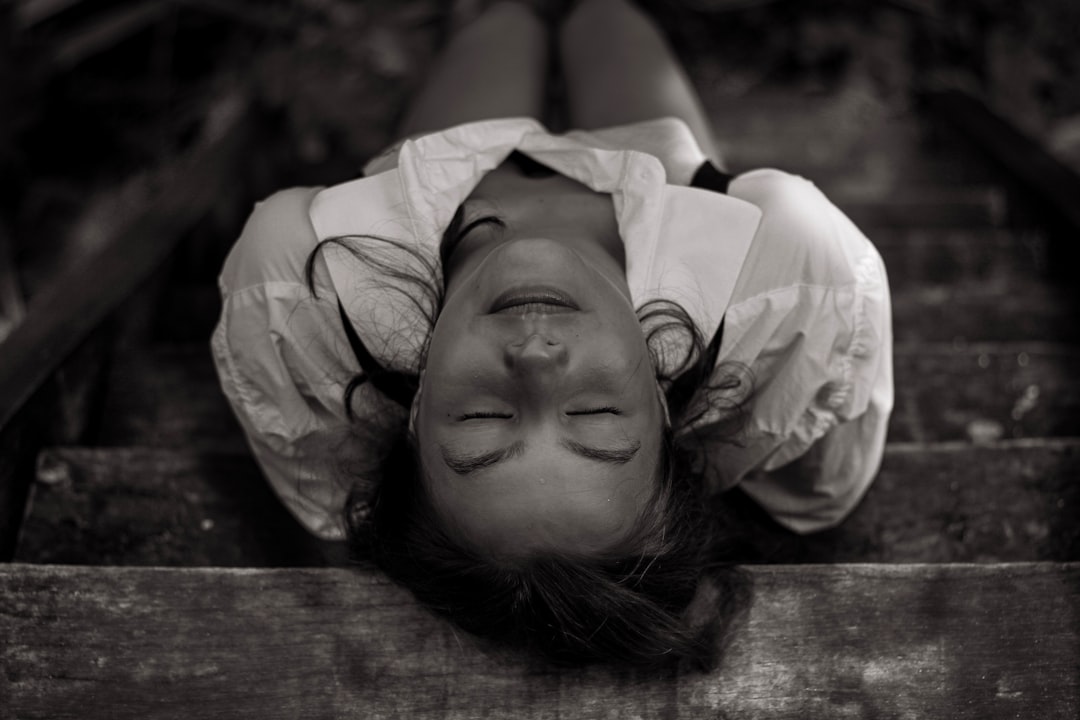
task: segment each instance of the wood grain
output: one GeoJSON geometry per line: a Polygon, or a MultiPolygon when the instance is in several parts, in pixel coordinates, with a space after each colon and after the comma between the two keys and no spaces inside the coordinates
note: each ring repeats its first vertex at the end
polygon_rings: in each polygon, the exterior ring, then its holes
{"type": "Polygon", "coordinates": [[[324,550],[344,559],[342,543],[322,544],[295,521],[260,474],[251,457],[245,454],[222,454],[156,450],[147,448],[93,449],[66,448],[45,451],[38,459],[37,481],[32,489],[15,554],[16,559],[37,562],[108,564],[252,566],[304,566],[325,564],[324,550]]]}
{"type": "Polygon", "coordinates": [[[1041,282],[1017,282],[961,282],[948,285],[916,287],[893,293],[892,300],[894,336],[897,342],[1043,342],[1080,343],[1080,296],[1075,288],[1050,286],[1041,282]]]}
{"type": "MultiPolygon", "coordinates": [[[[970,440],[974,423],[983,428],[996,427],[1000,438],[1080,436],[1080,378],[1074,370],[1080,366],[1080,347],[1053,343],[897,344],[894,355],[896,402],[889,429],[889,441],[906,442],[970,440]]],[[[204,451],[243,451],[246,447],[241,432],[223,396],[205,342],[189,345],[159,346],[138,352],[124,351],[114,359],[107,398],[95,440],[100,445],[168,447],[204,451]]]]}
{"type": "Polygon", "coordinates": [[[247,450],[243,434],[224,396],[211,358],[209,344],[205,343],[123,350],[115,357],[111,370],[105,402],[95,441],[101,445],[170,447],[191,449],[241,452],[247,450]]]}
{"type": "Polygon", "coordinates": [[[1080,561],[1080,527],[1075,521],[1080,512],[1080,442],[1074,439],[1036,439],[979,445],[965,443],[895,444],[887,447],[881,471],[861,503],[838,527],[803,537],[782,529],[751,501],[737,491],[716,498],[714,510],[744,546],[739,560],[758,562],[920,562],[925,563],[978,562],[982,563],[1045,560],[1080,561]]]}
{"type": "Polygon", "coordinates": [[[375,575],[345,570],[262,570],[50,567],[17,565],[0,568],[0,617],[3,717],[33,718],[350,717],[407,718],[707,718],[724,717],[810,720],[816,718],[1073,718],[1080,709],[1079,565],[791,567],[751,567],[757,596],[718,672],[658,678],[603,670],[559,671],[503,654],[483,655],[469,638],[417,607],[407,594],[375,575]]]}
{"type": "Polygon", "coordinates": [[[1039,232],[1005,229],[907,227],[903,228],[876,228],[866,234],[880,253],[887,269],[891,289],[895,292],[918,286],[939,286],[957,282],[1000,282],[1012,278],[1024,280],[1045,280],[1048,258],[1048,240],[1039,232]]]}
{"type": "Polygon", "coordinates": [[[895,403],[888,434],[889,442],[930,442],[972,440],[979,432],[991,435],[990,439],[1006,438],[1080,436],[1080,377],[1075,370],[1080,367],[1080,347],[1061,344],[1029,343],[977,343],[905,344],[896,346],[894,354],[895,403]]]}
{"type": "MultiPolygon", "coordinates": [[[[715,512],[733,515],[745,544],[736,554],[739,560],[759,562],[911,562],[1080,560],[1080,482],[1080,440],[1034,440],[979,446],[960,444],[891,446],[887,451],[881,472],[857,510],[839,527],[807,538],[782,530],[750,502],[729,494],[717,498],[715,512]]],[[[67,448],[48,450],[42,457],[15,557],[20,561],[83,564],[264,566],[321,564],[322,557],[269,490],[249,456],[143,448],[67,448]]]]}

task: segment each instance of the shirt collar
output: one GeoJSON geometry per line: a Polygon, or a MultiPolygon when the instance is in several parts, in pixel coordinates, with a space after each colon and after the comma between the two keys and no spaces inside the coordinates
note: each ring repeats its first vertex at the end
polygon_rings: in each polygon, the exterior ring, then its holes
{"type": "MultiPolygon", "coordinates": [[[[534,118],[512,118],[468,123],[403,143],[396,169],[324,189],[313,198],[309,213],[318,240],[344,236],[370,236],[396,240],[412,252],[407,252],[386,243],[364,241],[363,247],[380,261],[427,278],[438,272],[438,245],[455,212],[487,172],[497,167],[515,149],[596,191],[611,194],[621,236],[626,247],[627,281],[636,307],[656,298],[680,303],[708,340],[716,332],[761,219],[761,211],[751,203],[710,191],[667,185],[664,167],[655,156],[632,150],[608,150],[591,147],[586,139],[549,134],[534,118]]],[[[416,288],[381,271],[369,259],[348,249],[348,243],[327,245],[320,256],[350,320],[373,356],[385,365],[408,371],[417,371],[429,328],[415,304],[416,288]]]]}

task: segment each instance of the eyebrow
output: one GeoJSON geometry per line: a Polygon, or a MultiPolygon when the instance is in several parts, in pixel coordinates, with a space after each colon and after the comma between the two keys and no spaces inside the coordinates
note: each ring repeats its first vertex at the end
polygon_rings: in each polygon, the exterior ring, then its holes
{"type": "Polygon", "coordinates": [[[640,441],[635,441],[627,446],[619,448],[598,448],[587,446],[569,439],[562,439],[560,444],[575,453],[586,458],[608,463],[621,465],[629,462],[637,453],[641,445],[640,441]]]}
{"type": "Polygon", "coordinates": [[[491,452],[473,455],[458,453],[443,445],[439,446],[444,461],[455,473],[463,475],[488,467],[504,460],[522,454],[525,449],[525,443],[520,440],[510,445],[491,452]]]}
{"type": "MultiPolygon", "coordinates": [[[[523,454],[526,444],[520,440],[508,446],[491,452],[474,455],[458,453],[443,445],[439,446],[444,461],[456,474],[465,475],[492,466],[502,461],[523,454]]],[[[641,443],[636,441],[627,446],[619,448],[595,448],[564,438],[559,444],[576,454],[592,460],[618,465],[626,464],[631,461],[640,448],[641,443]]]]}

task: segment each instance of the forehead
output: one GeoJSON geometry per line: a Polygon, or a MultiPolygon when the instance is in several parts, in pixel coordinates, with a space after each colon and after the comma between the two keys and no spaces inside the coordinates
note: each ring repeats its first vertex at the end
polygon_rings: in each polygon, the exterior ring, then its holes
{"type": "Polygon", "coordinates": [[[534,452],[464,477],[456,475],[444,465],[426,466],[425,475],[437,510],[472,543],[496,553],[514,553],[543,548],[585,552],[603,551],[623,539],[653,494],[658,449],[650,446],[626,465],[612,466],[582,458],[534,452]]]}

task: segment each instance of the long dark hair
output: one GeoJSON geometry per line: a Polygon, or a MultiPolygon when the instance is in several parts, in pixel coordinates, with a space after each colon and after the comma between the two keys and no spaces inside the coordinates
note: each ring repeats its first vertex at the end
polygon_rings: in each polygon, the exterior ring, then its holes
{"type": "MultiPolygon", "coordinates": [[[[703,454],[693,445],[695,434],[683,432],[705,413],[711,411],[709,440],[736,442],[745,421],[753,382],[744,366],[715,366],[721,333],[707,342],[682,306],[668,301],[652,301],[637,310],[668,407],[672,425],[665,427],[655,489],[624,541],[598,556],[545,550],[509,561],[495,559],[460,541],[437,511],[426,485],[414,437],[403,422],[391,429],[374,478],[363,478],[364,491],[351,494],[345,511],[353,557],[372,561],[427,606],[471,633],[505,647],[525,649],[563,666],[599,661],[620,666],[668,667],[682,663],[704,670],[716,665],[734,620],[748,604],[752,592],[747,574],[724,560],[722,531],[708,516],[701,479],[703,454]]],[[[411,301],[433,328],[443,303],[442,267],[403,242],[374,236],[350,236],[323,240],[308,260],[307,279],[314,295],[314,259],[328,242],[346,248],[394,281],[397,292],[405,282],[411,301]],[[391,260],[393,252],[408,252],[429,274],[412,276],[391,260]]],[[[358,353],[364,371],[351,378],[344,395],[348,414],[355,389],[365,382],[407,407],[417,387],[419,368],[383,369],[362,348],[358,353]]],[[[465,229],[460,208],[444,235],[443,248],[451,247],[465,229]]],[[[342,311],[351,345],[359,341],[342,311]]],[[[492,215],[470,223],[502,221],[492,215]]]]}

